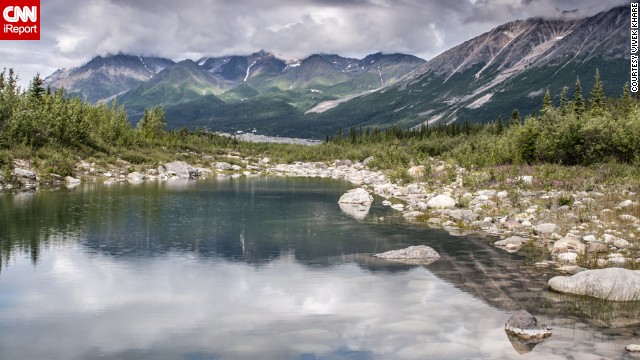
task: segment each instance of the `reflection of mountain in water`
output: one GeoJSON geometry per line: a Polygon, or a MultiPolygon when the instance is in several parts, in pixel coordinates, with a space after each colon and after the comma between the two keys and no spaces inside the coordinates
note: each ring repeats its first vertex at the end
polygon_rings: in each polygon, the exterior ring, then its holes
{"type": "MultiPolygon", "coordinates": [[[[263,264],[283,254],[289,254],[296,261],[313,267],[352,262],[372,271],[404,272],[416,266],[375,260],[370,254],[420,244],[431,246],[443,257],[427,267],[433,274],[498,309],[507,310],[525,309],[535,314],[554,314],[558,312],[546,304],[546,281],[554,274],[523,266],[524,258],[497,249],[481,238],[452,236],[443,231],[414,226],[358,222],[341,212],[336,199],[350,186],[345,183],[307,179],[258,178],[253,180],[194,182],[87,188],[14,196],[0,197],[0,269],[13,256],[28,252],[36,265],[42,249],[61,243],[73,241],[80,243],[90,252],[98,252],[123,259],[162,256],[172,252],[192,252],[204,257],[220,257],[253,264],[263,264]]],[[[371,216],[387,211],[374,203],[371,216]]]]}

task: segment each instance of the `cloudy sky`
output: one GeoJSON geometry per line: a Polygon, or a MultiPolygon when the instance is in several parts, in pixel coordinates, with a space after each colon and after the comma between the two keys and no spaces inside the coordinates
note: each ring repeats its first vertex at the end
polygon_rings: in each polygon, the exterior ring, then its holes
{"type": "Polygon", "coordinates": [[[361,57],[378,51],[408,53],[429,59],[449,48],[508,21],[536,16],[558,17],[567,11],[578,10],[579,15],[591,15],[617,5],[629,3],[629,0],[471,0],[444,1],[438,0],[196,0],[185,1],[164,0],[41,0],[41,41],[0,41],[0,67],[12,67],[19,71],[24,85],[37,71],[46,76],[58,68],[80,65],[95,56],[118,52],[168,57],[175,60],[234,54],[248,54],[261,49],[272,52],[286,59],[303,57],[315,53],[336,53],[347,56],[361,57]]]}

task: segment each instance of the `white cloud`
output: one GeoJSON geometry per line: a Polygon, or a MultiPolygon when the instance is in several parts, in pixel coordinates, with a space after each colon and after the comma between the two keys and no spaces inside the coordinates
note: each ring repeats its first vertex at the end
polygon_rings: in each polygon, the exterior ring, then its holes
{"type": "Polygon", "coordinates": [[[38,42],[17,42],[5,41],[0,43],[0,54],[22,54],[4,57],[2,66],[17,68],[23,79],[30,79],[38,69],[45,76],[52,69],[82,64],[94,56],[120,52],[161,56],[178,59],[208,55],[246,54],[262,49],[295,59],[320,52],[360,57],[379,51],[409,53],[428,59],[451,47],[507,21],[535,16],[556,16],[564,10],[581,9],[581,14],[588,15],[627,1],[621,0],[605,2],[598,0],[492,0],[457,2],[402,0],[303,0],[299,1],[281,0],[268,1],[248,0],[223,1],[219,0],[198,0],[192,1],[152,0],[128,1],[120,0],[98,1],[50,0],[42,3],[42,40],[38,42]]]}

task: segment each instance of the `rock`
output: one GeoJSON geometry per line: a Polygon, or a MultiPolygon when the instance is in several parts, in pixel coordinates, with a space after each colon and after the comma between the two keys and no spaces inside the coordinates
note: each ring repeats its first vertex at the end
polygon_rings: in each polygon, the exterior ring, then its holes
{"type": "Polygon", "coordinates": [[[66,184],[71,185],[76,185],[81,183],[81,180],[70,176],[66,176],[64,179],[66,184]]]}
{"type": "Polygon", "coordinates": [[[640,270],[629,270],[621,268],[606,268],[608,269],[587,270],[571,276],[557,276],[550,279],[548,283],[550,290],[562,293],[591,296],[597,298],[614,301],[628,301],[640,299],[640,270]]]}
{"type": "Polygon", "coordinates": [[[572,275],[586,270],[587,269],[574,265],[564,265],[566,266],[561,266],[556,269],[559,271],[565,273],[572,274],[572,275]]]}
{"type": "Polygon", "coordinates": [[[389,260],[400,261],[404,263],[419,264],[429,264],[439,259],[440,255],[431,247],[423,245],[419,245],[417,246],[411,246],[405,249],[388,251],[383,253],[375,254],[372,256],[379,258],[389,260]]]}
{"type": "Polygon", "coordinates": [[[538,320],[525,310],[520,310],[512,315],[505,324],[505,330],[507,334],[525,341],[531,341],[535,343],[540,343],[546,338],[552,335],[551,331],[546,325],[538,323],[538,320]]]}
{"type": "Polygon", "coordinates": [[[430,208],[437,208],[441,209],[454,208],[456,203],[454,199],[449,196],[445,195],[438,195],[428,201],[427,203],[427,207],[430,208]]]}
{"type": "Polygon", "coordinates": [[[627,208],[632,206],[636,206],[639,204],[637,203],[636,203],[631,200],[626,200],[622,202],[615,208],[618,209],[622,209],[627,208]]]}
{"type": "Polygon", "coordinates": [[[146,177],[142,174],[138,172],[132,172],[127,175],[127,180],[131,183],[139,183],[144,181],[146,177]]]}
{"type": "Polygon", "coordinates": [[[36,180],[37,176],[35,172],[25,169],[19,168],[15,168],[13,172],[15,176],[20,178],[32,180],[36,180]]]}
{"type": "Polygon", "coordinates": [[[242,167],[238,165],[232,165],[231,168],[232,171],[241,171],[242,169],[242,167]]]}
{"type": "Polygon", "coordinates": [[[585,253],[586,246],[582,243],[580,239],[571,236],[567,236],[562,238],[554,243],[552,249],[552,253],[565,253],[569,252],[580,253],[585,253]]]}
{"type": "Polygon", "coordinates": [[[337,167],[343,166],[347,167],[352,165],[352,161],[350,160],[337,160],[334,162],[334,166],[337,167]]]}
{"type": "Polygon", "coordinates": [[[608,251],[608,247],[604,243],[595,241],[593,241],[588,245],[587,250],[588,253],[604,253],[608,251]]]}
{"type": "Polygon", "coordinates": [[[365,205],[369,204],[369,205],[373,202],[373,198],[365,189],[361,188],[357,188],[348,191],[347,193],[343,194],[339,200],[339,203],[348,204],[360,204],[365,205]]]}
{"type": "Polygon", "coordinates": [[[498,247],[505,248],[507,251],[512,252],[518,251],[527,241],[527,239],[517,236],[513,236],[506,239],[498,241],[497,241],[493,244],[498,247]]]}
{"type": "Polygon", "coordinates": [[[225,171],[230,170],[231,170],[232,166],[232,165],[226,162],[217,162],[214,167],[219,170],[225,171]]]}
{"type": "Polygon", "coordinates": [[[533,227],[535,233],[540,234],[545,234],[549,235],[555,232],[559,232],[559,228],[556,224],[550,223],[542,223],[544,224],[540,224],[533,227]]]}
{"type": "Polygon", "coordinates": [[[108,179],[102,184],[107,185],[112,185],[118,183],[118,180],[114,178],[110,178],[108,179]]]}
{"type": "Polygon", "coordinates": [[[399,204],[393,204],[392,203],[391,208],[397,211],[403,211],[404,209],[404,205],[401,203],[397,203],[399,204]]]}
{"type": "Polygon", "coordinates": [[[638,218],[634,216],[626,214],[621,214],[623,215],[619,215],[619,219],[624,222],[627,222],[632,223],[638,221],[638,218]]]}
{"type": "Polygon", "coordinates": [[[640,352],[640,345],[636,344],[630,344],[625,347],[626,350],[630,352],[640,352]]]}
{"type": "Polygon", "coordinates": [[[478,219],[478,214],[477,214],[470,210],[455,209],[449,212],[449,216],[454,219],[470,223],[478,219]]]}
{"type": "Polygon", "coordinates": [[[557,256],[558,260],[563,262],[570,263],[576,263],[578,254],[568,252],[570,253],[562,253],[557,256]]]}
{"type": "Polygon", "coordinates": [[[514,230],[523,227],[523,225],[519,222],[509,220],[511,221],[505,221],[503,224],[503,226],[510,230],[514,230]]]}
{"type": "Polygon", "coordinates": [[[409,175],[415,178],[416,177],[420,177],[424,175],[425,166],[414,166],[410,168],[407,171],[409,175]]]}
{"type": "Polygon", "coordinates": [[[628,241],[624,239],[617,239],[613,241],[613,244],[616,248],[621,249],[626,249],[630,245],[628,241]]]}
{"type": "Polygon", "coordinates": [[[582,237],[583,241],[588,242],[592,242],[596,240],[595,236],[593,235],[587,235],[582,237]]]}
{"type": "Polygon", "coordinates": [[[412,220],[418,217],[423,215],[425,213],[418,211],[412,211],[404,214],[403,215],[404,218],[410,220],[412,220]]]}
{"type": "Polygon", "coordinates": [[[612,243],[618,238],[613,235],[609,234],[604,234],[603,238],[605,243],[610,244],[608,243],[612,243]]]}
{"type": "Polygon", "coordinates": [[[374,161],[374,157],[370,156],[371,157],[368,157],[364,160],[362,161],[362,165],[367,166],[372,162],[374,161]]]}
{"type": "Polygon", "coordinates": [[[173,162],[164,164],[166,171],[174,174],[177,176],[184,178],[197,178],[200,174],[195,167],[190,165],[185,162],[179,161],[175,161],[173,162]]]}
{"type": "Polygon", "coordinates": [[[516,181],[520,181],[525,184],[532,184],[533,180],[533,176],[526,175],[522,176],[516,177],[516,181]]]}

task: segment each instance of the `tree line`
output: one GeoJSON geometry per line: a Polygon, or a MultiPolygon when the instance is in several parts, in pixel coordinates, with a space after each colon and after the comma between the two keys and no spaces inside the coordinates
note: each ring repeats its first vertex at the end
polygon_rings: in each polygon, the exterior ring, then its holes
{"type": "Polygon", "coordinates": [[[539,112],[530,114],[523,119],[517,109],[513,110],[510,118],[506,121],[501,117],[490,123],[482,124],[465,121],[448,124],[423,125],[405,130],[395,126],[384,129],[377,128],[349,129],[348,134],[341,131],[335,136],[327,136],[325,142],[356,146],[384,142],[405,143],[405,150],[414,154],[439,155],[448,155],[467,165],[490,165],[551,163],[567,165],[587,165],[612,161],[623,163],[640,163],[640,121],[637,96],[632,96],[627,83],[620,98],[607,98],[597,69],[593,88],[588,96],[584,96],[579,78],[577,77],[571,100],[568,95],[569,90],[566,86],[559,95],[559,103],[554,105],[550,91],[546,90],[539,112]]]}

